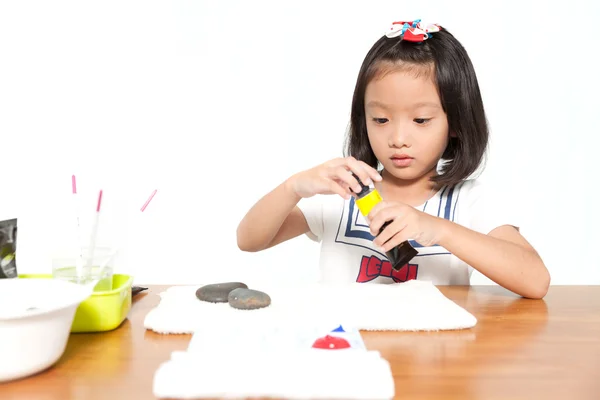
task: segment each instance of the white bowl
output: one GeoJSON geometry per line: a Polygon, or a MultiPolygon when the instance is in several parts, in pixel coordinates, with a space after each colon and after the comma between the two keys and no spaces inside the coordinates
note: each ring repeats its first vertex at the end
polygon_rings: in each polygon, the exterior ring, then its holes
{"type": "Polygon", "coordinates": [[[10,381],[32,375],[50,367],[59,360],[65,350],[77,307],[93,293],[93,285],[80,285],[57,279],[13,278],[11,279],[0,279],[0,382],[10,381]]]}

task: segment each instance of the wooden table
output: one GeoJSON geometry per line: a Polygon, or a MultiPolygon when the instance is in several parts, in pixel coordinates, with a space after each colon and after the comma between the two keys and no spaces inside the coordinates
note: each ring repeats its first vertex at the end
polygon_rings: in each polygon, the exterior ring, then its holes
{"type": "MultiPolygon", "coordinates": [[[[363,336],[368,348],[379,350],[392,365],[397,397],[401,399],[528,399],[566,399],[571,400],[600,399],[600,286],[553,286],[544,300],[525,300],[495,286],[476,286],[472,287],[439,287],[444,294],[479,318],[477,326],[469,330],[428,333],[396,332],[365,332],[363,336]]],[[[152,388],[153,374],[160,363],[168,359],[172,351],[187,349],[190,335],[160,335],[143,329],[143,320],[148,311],[158,303],[158,293],[164,290],[164,286],[151,286],[149,290],[135,297],[130,317],[115,331],[97,334],[72,334],[64,355],[54,367],[33,377],[0,385],[0,400],[20,399],[35,400],[153,399],[152,388]]]]}

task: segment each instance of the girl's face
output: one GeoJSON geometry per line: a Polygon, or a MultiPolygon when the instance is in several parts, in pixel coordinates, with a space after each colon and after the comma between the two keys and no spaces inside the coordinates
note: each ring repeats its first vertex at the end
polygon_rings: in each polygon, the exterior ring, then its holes
{"type": "Polygon", "coordinates": [[[388,173],[401,180],[418,180],[435,174],[438,162],[447,146],[449,138],[447,117],[443,110],[433,79],[433,71],[417,74],[415,70],[407,71],[391,71],[375,77],[367,86],[365,94],[365,103],[366,123],[369,141],[375,155],[388,173]]]}

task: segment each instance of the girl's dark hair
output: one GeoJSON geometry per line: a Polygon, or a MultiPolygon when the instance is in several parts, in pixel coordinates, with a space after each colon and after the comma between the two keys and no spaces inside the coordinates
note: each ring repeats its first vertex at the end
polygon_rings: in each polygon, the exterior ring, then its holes
{"type": "Polygon", "coordinates": [[[440,31],[432,34],[425,42],[416,43],[383,36],[372,47],[366,56],[359,72],[352,100],[350,125],[347,137],[345,155],[349,155],[368,164],[374,168],[378,167],[378,161],[369,143],[367,133],[364,98],[367,85],[383,69],[398,68],[431,67],[443,109],[447,116],[449,129],[454,135],[449,138],[449,143],[442,156],[443,163],[439,175],[431,179],[438,184],[452,186],[466,179],[477,170],[482,161],[487,148],[489,133],[482,99],[475,71],[466,50],[452,34],[442,27],[440,31]]]}

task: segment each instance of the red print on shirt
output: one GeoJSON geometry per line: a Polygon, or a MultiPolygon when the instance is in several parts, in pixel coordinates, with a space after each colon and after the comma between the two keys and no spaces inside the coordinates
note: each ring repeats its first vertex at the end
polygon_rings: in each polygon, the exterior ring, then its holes
{"type": "Polygon", "coordinates": [[[390,262],[388,261],[383,261],[375,256],[368,257],[363,255],[361,262],[359,273],[356,281],[360,283],[368,282],[380,276],[392,278],[396,282],[404,282],[416,279],[418,270],[418,265],[409,263],[405,265],[398,270],[394,270],[390,262]]]}

